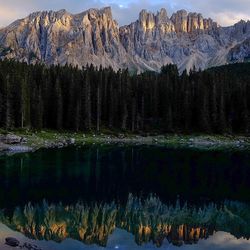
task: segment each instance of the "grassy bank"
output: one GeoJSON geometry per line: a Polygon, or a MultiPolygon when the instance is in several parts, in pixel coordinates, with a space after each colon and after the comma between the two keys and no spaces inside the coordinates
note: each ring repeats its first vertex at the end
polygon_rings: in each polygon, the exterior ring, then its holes
{"type": "MultiPolygon", "coordinates": [[[[0,135],[10,134],[24,138],[23,142],[18,145],[12,146],[12,148],[21,146],[26,147],[32,150],[36,150],[40,148],[48,148],[63,147],[72,144],[80,145],[85,144],[124,144],[147,145],[160,145],[172,147],[185,147],[205,149],[226,149],[224,148],[233,149],[250,149],[250,137],[238,135],[203,135],[199,134],[187,135],[167,134],[161,135],[153,134],[155,135],[142,135],[127,133],[118,133],[111,131],[104,131],[98,134],[94,133],[86,133],[80,132],[76,133],[68,132],[62,132],[47,130],[38,131],[26,130],[14,130],[10,131],[0,130],[0,135]]],[[[2,142],[0,149],[7,150],[9,145],[4,145],[2,142]]]]}

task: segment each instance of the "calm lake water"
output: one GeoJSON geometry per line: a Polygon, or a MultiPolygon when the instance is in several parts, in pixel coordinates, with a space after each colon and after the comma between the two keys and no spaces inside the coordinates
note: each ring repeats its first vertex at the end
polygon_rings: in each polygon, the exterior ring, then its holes
{"type": "Polygon", "coordinates": [[[0,236],[0,249],[10,249],[4,244],[4,236],[15,236],[23,243],[35,244],[44,249],[104,249],[155,249],[159,247],[170,249],[237,249],[250,250],[250,151],[206,151],[191,149],[174,149],[158,146],[122,146],[88,145],[88,146],[43,150],[32,153],[19,154],[10,156],[4,155],[0,157],[0,236]]]}

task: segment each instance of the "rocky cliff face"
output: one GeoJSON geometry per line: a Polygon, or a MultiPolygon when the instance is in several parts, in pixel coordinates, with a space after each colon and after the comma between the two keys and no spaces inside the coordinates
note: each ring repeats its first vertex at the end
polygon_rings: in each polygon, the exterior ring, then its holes
{"type": "Polygon", "coordinates": [[[193,13],[188,13],[184,10],[177,11],[169,18],[166,10],[162,9],[156,14],[142,10],[137,21],[120,28],[114,19],[110,7],[101,9],[93,9],[74,15],[69,13],[65,10],[45,12],[36,12],[23,19],[18,20],[0,31],[0,58],[12,58],[30,63],[43,62],[50,64],[71,64],[81,66],[92,63],[97,66],[102,65],[106,67],[110,66],[115,69],[127,67],[133,70],[159,70],[163,64],[173,63],[177,64],[180,70],[189,69],[193,67],[202,68],[238,61],[245,61],[249,59],[250,22],[242,21],[232,27],[222,28],[210,19],[203,18],[201,14],[193,13]]]}
{"type": "Polygon", "coordinates": [[[187,13],[187,11],[183,10],[179,10],[181,11],[178,11],[172,15],[171,20],[173,22],[175,29],[176,32],[192,32],[196,30],[207,30],[218,27],[217,23],[212,20],[211,18],[207,19],[203,18],[204,17],[200,14],[196,13],[187,13]]]}
{"type": "Polygon", "coordinates": [[[119,35],[119,28],[117,22],[113,20],[110,8],[105,8],[100,10],[92,9],[77,15],[72,15],[65,10],[61,10],[57,12],[40,12],[34,13],[23,19],[15,22],[1,31],[0,38],[0,46],[5,48],[5,54],[1,57],[13,58],[30,63],[38,61],[42,61],[48,64],[62,64],[69,63],[75,65],[84,65],[87,63],[92,63],[96,65],[112,66],[116,69],[124,57],[123,53],[124,49],[120,46],[119,35]],[[114,60],[115,56],[118,61],[114,60]]]}

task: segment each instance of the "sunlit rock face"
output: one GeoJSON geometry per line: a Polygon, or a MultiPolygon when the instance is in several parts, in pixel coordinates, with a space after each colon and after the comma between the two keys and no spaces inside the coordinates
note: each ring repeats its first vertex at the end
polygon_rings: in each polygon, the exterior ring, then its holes
{"type": "Polygon", "coordinates": [[[144,10],[140,12],[138,20],[128,25],[119,27],[117,22],[113,19],[111,8],[107,7],[102,9],[92,9],[73,15],[65,10],[45,12],[36,12],[23,19],[18,20],[0,31],[0,59],[11,58],[29,63],[44,62],[48,64],[69,64],[81,66],[92,63],[96,66],[112,67],[116,70],[120,68],[127,68],[139,72],[146,70],[159,71],[162,66],[170,63],[177,64],[180,71],[187,69],[188,71],[194,67],[202,69],[223,64],[234,61],[242,61],[242,57],[247,57],[246,42],[240,51],[241,56],[234,56],[234,60],[230,60],[229,54],[231,49],[250,37],[249,22],[242,21],[233,26],[225,28],[219,27],[211,18],[203,18],[202,14],[188,12],[184,10],[177,11],[170,17],[164,8],[155,13],[144,10]]]}
{"type": "Polygon", "coordinates": [[[202,15],[197,13],[186,13],[188,12],[184,10],[180,10],[172,15],[171,19],[174,24],[176,32],[188,32],[190,33],[197,30],[209,30],[217,28],[218,26],[216,22],[213,22],[213,20],[209,18],[210,19],[204,19],[202,15]]]}
{"type": "Polygon", "coordinates": [[[179,10],[181,11],[178,11],[172,15],[171,20],[173,22],[175,29],[176,32],[187,32],[188,30],[188,25],[187,27],[188,21],[188,15],[187,11],[183,10],[179,10]]]}
{"type": "Polygon", "coordinates": [[[100,10],[95,9],[91,9],[85,12],[75,15],[73,15],[63,10],[56,12],[40,12],[34,13],[25,18],[15,22],[2,31],[0,37],[2,46],[11,47],[11,52],[5,57],[13,58],[30,63],[40,61],[50,64],[63,64],[67,63],[75,65],[84,65],[89,62],[96,65],[111,66],[117,68],[117,62],[115,58],[119,60],[123,58],[123,49],[120,45],[119,40],[119,28],[117,22],[112,17],[111,9],[107,7],[100,10]]]}
{"type": "Polygon", "coordinates": [[[170,19],[168,18],[166,9],[162,8],[156,15],[151,12],[147,12],[146,10],[142,10],[139,15],[139,21],[138,19],[139,27],[137,28],[141,28],[144,32],[147,32],[149,30],[157,29],[161,28],[164,29],[165,33],[172,32],[174,32],[175,31],[174,26],[170,19]]]}

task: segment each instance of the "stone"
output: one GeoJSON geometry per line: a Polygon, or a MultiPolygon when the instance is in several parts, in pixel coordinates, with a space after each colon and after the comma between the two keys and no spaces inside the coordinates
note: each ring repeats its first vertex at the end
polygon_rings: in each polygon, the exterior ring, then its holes
{"type": "Polygon", "coordinates": [[[11,237],[7,237],[5,240],[5,244],[9,246],[15,247],[19,246],[20,242],[15,238],[11,237]]]}
{"type": "Polygon", "coordinates": [[[10,147],[6,147],[5,151],[14,152],[30,152],[34,149],[33,148],[26,146],[8,146],[10,147]]]}
{"type": "Polygon", "coordinates": [[[8,134],[6,135],[0,135],[0,142],[7,144],[18,144],[22,142],[23,141],[23,137],[12,134],[8,134]]]}
{"type": "Polygon", "coordinates": [[[118,134],[118,138],[121,139],[125,139],[126,138],[124,134],[118,134]]]}
{"type": "Polygon", "coordinates": [[[57,145],[58,148],[61,148],[65,146],[63,142],[58,142],[57,145]]]}
{"type": "Polygon", "coordinates": [[[66,140],[67,144],[75,144],[75,138],[70,138],[66,140]]]}
{"type": "Polygon", "coordinates": [[[22,137],[21,142],[22,143],[27,143],[28,140],[26,139],[28,138],[22,137]]]}

